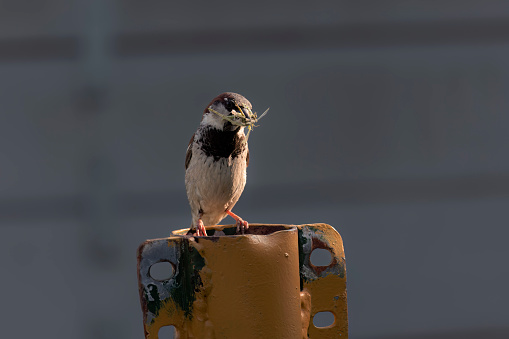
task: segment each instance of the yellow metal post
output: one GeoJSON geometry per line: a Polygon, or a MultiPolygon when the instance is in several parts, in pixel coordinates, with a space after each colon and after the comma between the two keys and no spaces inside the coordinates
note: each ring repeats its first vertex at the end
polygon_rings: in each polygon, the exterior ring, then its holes
{"type": "Polygon", "coordinates": [[[208,237],[183,236],[187,230],[175,231],[173,237],[145,241],[138,249],[138,267],[140,296],[144,317],[145,338],[158,339],[158,331],[163,326],[173,325],[176,330],[176,338],[188,338],[348,338],[346,294],[346,276],[343,247],[341,237],[331,226],[323,224],[303,225],[263,225],[253,224],[246,235],[235,235],[235,226],[219,226],[207,227],[208,237]],[[314,266],[310,260],[311,252],[318,248],[329,250],[332,261],[326,266],[314,266]],[[174,273],[164,279],[153,278],[150,268],[160,262],[170,262],[174,273]],[[317,312],[332,312],[334,320],[329,326],[316,328],[312,320],[317,312]]]}

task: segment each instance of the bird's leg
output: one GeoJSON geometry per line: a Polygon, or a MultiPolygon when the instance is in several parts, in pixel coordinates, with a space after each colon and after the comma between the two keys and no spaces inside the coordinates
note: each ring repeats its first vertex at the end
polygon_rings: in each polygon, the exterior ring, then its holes
{"type": "Polygon", "coordinates": [[[239,231],[243,234],[245,233],[245,229],[246,231],[249,227],[249,223],[230,211],[231,210],[226,210],[226,213],[236,220],[237,232],[239,232],[239,231]]]}
{"type": "Polygon", "coordinates": [[[207,236],[206,230],[201,218],[202,217],[200,217],[197,222],[196,229],[196,236],[207,236]]]}
{"type": "Polygon", "coordinates": [[[206,230],[202,220],[203,213],[200,209],[199,216],[199,217],[196,223],[196,225],[194,225],[194,229],[192,226],[189,232],[187,233],[188,235],[199,236],[207,236],[206,230]]]}

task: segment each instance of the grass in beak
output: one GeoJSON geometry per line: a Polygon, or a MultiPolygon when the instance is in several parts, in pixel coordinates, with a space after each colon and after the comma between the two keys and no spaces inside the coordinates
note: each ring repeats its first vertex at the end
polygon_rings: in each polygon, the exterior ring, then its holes
{"type": "Polygon", "coordinates": [[[248,132],[245,139],[248,139],[251,131],[258,126],[254,124],[257,123],[262,117],[266,115],[270,108],[263,112],[259,118],[256,113],[249,110],[249,119],[244,115],[242,110],[237,104],[236,106],[240,112],[234,111],[233,110],[232,114],[237,120],[232,119],[232,117],[222,114],[215,110],[210,107],[207,109],[211,112],[219,116],[223,119],[227,121],[236,126],[244,127],[248,127],[248,132]]]}

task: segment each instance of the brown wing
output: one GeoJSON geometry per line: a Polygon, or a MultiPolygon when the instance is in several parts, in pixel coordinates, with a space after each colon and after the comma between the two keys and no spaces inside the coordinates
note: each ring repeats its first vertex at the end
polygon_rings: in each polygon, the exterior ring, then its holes
{"type": "Polygon", "coordinates": [[[187,169],[189,165],[190,161],[192,157],[192,144],[194,140],[195,135],[194,133],[188,145],[188,146],[186,154],[185,165],[185,169],[187,169]]]}
{"type": "Polygon", "coordinates": [[[249,150],[247,151],[246,162],[246,167],[250,166],[249,165],[249,150]]]}

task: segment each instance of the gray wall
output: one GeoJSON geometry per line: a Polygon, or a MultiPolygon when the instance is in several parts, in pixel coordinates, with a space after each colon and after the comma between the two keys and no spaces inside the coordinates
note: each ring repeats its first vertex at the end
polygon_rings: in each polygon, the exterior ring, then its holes
{"type": "Polygon", "coordinates": [[[347,263],[351,338],[509,338],[507,306],[509,279],[508,257],[509,161],[507,156],[509,115],[509,5],[503,1],[460,1],[420,2],[411,1],[315,2],[216,2],[118,1],[6,0],[0,2],[0,264],[3,272],[0,281],[2,336],[29,338],[142,338],[143,332],[137,290],[135,249],[144,239],[168,236],[171,230],[189,226],[190,218],[183,182],[185,149],[206,104],[223,90],[243,93],[259,112],[272,108],[250,138],[251,161],[246,190],[234,211],[252,223],[330,223],[344,236],[347,263]]]}

